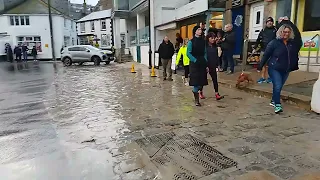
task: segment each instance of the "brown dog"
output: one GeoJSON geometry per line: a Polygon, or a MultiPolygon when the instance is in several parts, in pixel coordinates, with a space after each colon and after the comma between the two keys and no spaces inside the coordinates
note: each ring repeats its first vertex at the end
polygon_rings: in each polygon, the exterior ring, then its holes
{"type": "Polygon", "coordinates": [[[251,78],[250,74],[248,74],[243,72],[239,75],[236,86],[238,88],[240,88],[240,84],[243,82],[247,82],[247,86],[250,82],[254,83],[253,79],[251,78]]]}

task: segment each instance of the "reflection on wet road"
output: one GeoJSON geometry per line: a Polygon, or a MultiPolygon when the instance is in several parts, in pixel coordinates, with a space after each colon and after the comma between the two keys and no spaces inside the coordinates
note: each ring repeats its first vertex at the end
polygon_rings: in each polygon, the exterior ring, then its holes
{"type": "Polygon", "coordinates": [[[193,106],[190,88],[183,85],[180,78],[176,75],[173,82],[162,82],[161,77],[151,78],[148,69],[140,65],[136,67],[137,74],[129,74],[131,64],[116,64],[97,66],[74,66],[66,68],[59,65],[55,71],[51,63],[35,64],[29,61],[28,65],[0,63],[0,168],[1,180],[37,179],[42,180],[72,180],[87,179],[128,180],[215,179],[226,179],[245,175],[244,180],[251,179],[250,173],[258,171],[284,180],[302,174],[308,170],[319,170],[320,164],[318,160],[310,162],[310,157],[320,160],[319,146],[314,146],[320,134],[320,124],[315,115],[285,105],[285,113],[280,116],[274,115],[268,105],[269,99],[254,97],[249,94],[220,87],[221,93],[227,97],[222,101],[215,101],[212,86],[205,87],[206,99],[202,101],[204,106],[200,108],[193,106]]]}

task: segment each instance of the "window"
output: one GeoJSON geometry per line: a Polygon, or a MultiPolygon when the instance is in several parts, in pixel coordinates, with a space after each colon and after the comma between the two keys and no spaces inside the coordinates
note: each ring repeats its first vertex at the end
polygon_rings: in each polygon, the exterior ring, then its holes
{"type": "Polygon", "coordinates": [[[101,47],[111,46],[111,36],[108,34],[102,34],[101,37],[101,47]]]}
{"type": "Polygon", "coordinates": [[[10,16],[10,25],[13,26],[14,26],[14,16],[10,16]]]}
{"type": "Polygon", "coordinates": [[[91,31],[95,31],[94,22],[95,21],[90,21],[91,29],[91,31]]]}
{"type": "Polygon", "coordinates": [[[11,16],[9,17],[10,21],[10,25],[13,26],[21,26],[30,25],[29,16],[11,16]]]}
{"type": "Polygon", "coordinates": [[[83,47],[79,47],[79,51],[87,51],[87,49],[83,47]]]}
{"type": "Polygon", "coordinates": [[[80,47],[72,47],[67,49],[69,50],[67,51],[80,51],[79,48],[80,47]]]}
{"type": "Polygon", "coordinates": [[[42,52],[41,39],[41,37],[39,36],[18,36],[17,39],[17,43],[20,44],[26,44],[26,45],[30,50],[35,46],[38,52],[42,52]]]}
{"type": "Polygon", "coordinates": [[[256,18],[256,24],[260,24],[260,22],[261,12],[259,11],[257,11],[256,18]]]}
{"type": "Polygon", "coordinates": [[[106,20],[101,20],[101,30],[106,30],[106,20]]]}
{"type": "Polygon", "coordinates": [[[80,28],[81,32],[85,32],[85,23],[83,22],[84,23],[80,23],[80,28]]]}
{"type": "Polygon", "coordinates": [[[75,40],[76,39],[72,38],[72,45],[75,45],[75,40]]]}
{"type": "Polygon", "coordinates": [[[320,1],[318,0],[306,0],[305,3],[305,8],[304,23],[303,30],[306,31],[316,31],[320,30],[320,13],[319,9],[320,5],[320,1]]]}

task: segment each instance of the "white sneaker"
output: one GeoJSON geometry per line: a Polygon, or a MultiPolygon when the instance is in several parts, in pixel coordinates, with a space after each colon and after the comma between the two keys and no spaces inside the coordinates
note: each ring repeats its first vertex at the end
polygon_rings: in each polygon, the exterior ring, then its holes
{"type": "Polygon", "coordinates": [[[189,86],[189,83],[188,78],[185,78],[184,82],[185,86],[189,86]]]}

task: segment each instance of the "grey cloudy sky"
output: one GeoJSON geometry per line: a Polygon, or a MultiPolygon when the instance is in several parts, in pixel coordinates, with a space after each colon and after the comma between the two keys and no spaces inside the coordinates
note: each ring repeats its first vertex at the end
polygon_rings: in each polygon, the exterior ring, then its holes
{"type": "MultiPolygon", "coordinates": [[[[87,4],[94,5],[96,5],[98,1],[99,0],[86,0],[87,4]]],[[[71,0],[72,3],[83,3],[83,0],[71,0]]]]}

